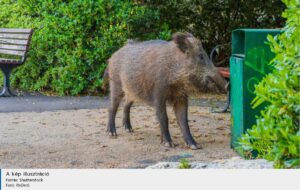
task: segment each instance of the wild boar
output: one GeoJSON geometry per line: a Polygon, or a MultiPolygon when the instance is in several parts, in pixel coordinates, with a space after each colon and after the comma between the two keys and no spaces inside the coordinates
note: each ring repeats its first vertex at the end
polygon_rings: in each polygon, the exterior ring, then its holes
{"type": "Polygon", "coordinates": [[[212,63],[202,46],[201,41],[189,33],[174,33],[171,41],[155,40],[142,42],[130,41],[123,47],[113,54],[109,61],[106,74],[109,78],[110,94],[110,104],[107,130],[110,135],[116,136],[115,118],[117,110],[121,100],[125,99],[123,120],[123,124],[127,132],[133,132],[130,120],[130,109],[134,102],[140,101],[154,107],[156,112],[156,116],[160,126],[161,132],[161,142],[170,147],[174,146],[169,130],[168,123],[168,119],[166,107],[167,103],[172,105],[176,116],[177,122],[181,129],[186,145],[193,149],[202,148],[196,142],[191,134],[188,123],[188,97],[196,94],[200,92],[214,92],[225,93],[226,80],[219,74],[216,68],[212,63]]]}

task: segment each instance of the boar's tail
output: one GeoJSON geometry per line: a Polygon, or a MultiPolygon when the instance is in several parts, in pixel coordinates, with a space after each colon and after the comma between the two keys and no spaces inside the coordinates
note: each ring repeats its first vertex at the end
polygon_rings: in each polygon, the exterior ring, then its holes
{"type": "Polygon", "coordinates": [[[104,94],[107,94],[109,86],[109,74],[108,69],[109,67],[107,66],[104,72],[102,79],[102,84],[101,88],[104,94]]]}

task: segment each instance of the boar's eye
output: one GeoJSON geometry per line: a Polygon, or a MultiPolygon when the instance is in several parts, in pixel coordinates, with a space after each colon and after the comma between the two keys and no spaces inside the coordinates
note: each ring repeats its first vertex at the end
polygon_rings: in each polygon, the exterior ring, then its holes
{"type": "Polygon", "coordinates": [[[199,55],[200,60],[204,60],[204,56],[202,53],[200,54],[199,55]]]}

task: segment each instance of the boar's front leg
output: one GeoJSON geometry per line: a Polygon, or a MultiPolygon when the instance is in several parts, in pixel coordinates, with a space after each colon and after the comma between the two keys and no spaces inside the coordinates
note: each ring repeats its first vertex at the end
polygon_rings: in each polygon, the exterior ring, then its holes
{"type": "Polygon", "coordinates": [[[186,145],[189,146],[192,150],[199,149],[202,147],[199,145],[198,145],[192,136],[189,128],[188,121],[188,102],[187,98],[182,98],[184,99],[178,100],[174,103],[174,110],[179,127],[180,126],[186,145]]]}
{"type": "Polygon", "coordinates": [[[171,138],[168,126],[168,118],[166,108],[166,101],[158,101],[155,107],[156,111],[156,115],[159,123],[160,124],[161,134],[161,143],[168,147],[174,147],[174,145],[171,138]]]}

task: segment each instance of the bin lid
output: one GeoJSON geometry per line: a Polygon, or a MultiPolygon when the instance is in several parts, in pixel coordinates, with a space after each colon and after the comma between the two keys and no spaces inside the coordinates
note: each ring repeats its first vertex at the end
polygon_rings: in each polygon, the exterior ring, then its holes
{"type": "Polygon", "coordinates": [[[232,56],[240,57],[242,58],[246,58],[250,56],[254,56],[256,57],[261,55],[262,53],[265,58],[265,55],[269,57],[272,53],[271,53],[269,45],[266,44],[268,35],[272,35],[273,36],[279,34],[284,30],[280,29],[270,29],[248,28],[241,28],[232,31],[232,56]]]}
{"type": "Polygon", "coordinates": [[[275,29],[269,29],[253,28],[238,28],[240,29],[236,29],[231,32],[234,32],[239,31],[253,33],[273,33],[273,32],[277,33],[281,31],[282,30],[281,28],[275,29]]]}

